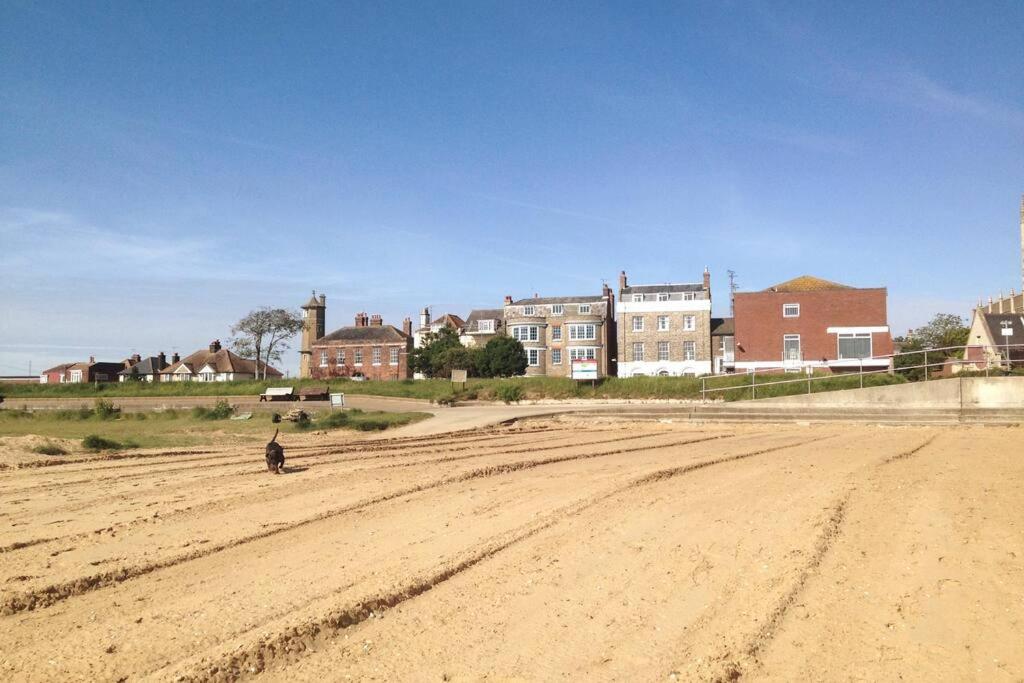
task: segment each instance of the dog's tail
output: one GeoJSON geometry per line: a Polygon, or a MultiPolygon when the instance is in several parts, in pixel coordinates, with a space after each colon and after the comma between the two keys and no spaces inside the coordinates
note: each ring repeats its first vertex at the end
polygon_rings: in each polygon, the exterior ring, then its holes
{"type": "Polygon", "coordinates": [[[273,437],[270,441],[269,443],[273,443],[276,442],[276,439],[279,433],[279,428],[277,428],[273,437]]]}

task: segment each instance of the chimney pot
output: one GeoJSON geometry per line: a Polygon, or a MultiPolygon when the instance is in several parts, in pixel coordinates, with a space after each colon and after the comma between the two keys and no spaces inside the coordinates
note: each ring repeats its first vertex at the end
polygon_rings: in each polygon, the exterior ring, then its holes
{"type": "Polygon", "coordinates": [[[209,348],[210,353],[216,353],[220,351],[222,347],[219,339],[215,339],[210,343],[209,348]]]}
{"type": "Polygon", "coordinates": [[[95,363],[95,357],[91,355],[90,357],[89,355],[89,363],[91,364],[95,363]]]}
{"type": "Polygon", "coordinates": [[[406,317],[403,321],[403,332],[408,336],[412,336],[412,321],[410,317],[406,317]]]}
{"type": "Polygon", "coordinates": [[[383,325],[382,316],[379,314],[373,314],[370,319],[370,325],[376,327],[380,327],[383,325]]]}
{"type": "Polygon", "coordinates": [[[703,290],[710,292],[710,275],[709,268],[705,267],[703,275],[703,290]]]}
{"type": "Polygon", "coordinates": [[[620,292],[628,286],[627,274],[623,269],[619,276],[619,284],[620,292]]]}
{"type": "Polygon", "coordinates": [[[171,360],[172,364],[174,363],[178,363],[180,360],[180,356],[177,352],[173,352],[171,360]]]}
{"type": "Polygon", "coordinates": [[[504,296],[504,305],[508,306],[512,304],[513,300],[513,297],[509,295],[504,296]]]}
{"type": "Polygon", "coordinates": [[[157,357],[158,361],[158,365],[157,370],[161,370],[165,368],[167,364],[166,361],[166,356],[164,352],[160,351],[157,357]]]}

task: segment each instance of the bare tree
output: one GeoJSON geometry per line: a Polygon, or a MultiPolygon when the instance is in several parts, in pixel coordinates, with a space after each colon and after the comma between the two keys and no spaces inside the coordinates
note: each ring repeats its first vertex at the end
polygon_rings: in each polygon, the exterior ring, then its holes
{"type": "Polygon", "coordinates": [[[287,341],[301,331],[303,323],[301,317],[294,312],[283,308],[274,309],[263,307],[251,312],[236,323],[231,329],[233,336],[232,345],[239,355],[255,358],[256,366],[256,378],[266,379],[267,365],[272,361],[280,360],[283,352],[288,348],[287,341]]]}

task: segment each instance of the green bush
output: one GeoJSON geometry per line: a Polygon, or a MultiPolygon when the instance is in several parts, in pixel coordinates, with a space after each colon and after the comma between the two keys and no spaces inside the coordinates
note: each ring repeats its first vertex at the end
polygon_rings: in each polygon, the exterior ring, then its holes
{"type": "Polygon", "coordinates": [[[115,419],[119,414],[121,410],[111,402],[101,398],[94,401],[93,414],[98,418],[104,420],[115,419]]]}
{"type": "Polygon", "coordinates": [[[496,397],[507,405],[515,402],[517,403],[523,399],[524,395],[523,387],[518,384],[508,383],[502,383],[496,387],[495,392],[496,397]]]}
{"type": "Polygon", "coordinates": [[[350,419],[349,414],[343,411],[335,411],[328,414],[318,420],[317,421],[317,425],[322,428],[336,428],[346,426],[350,419]]]}
{"type": "Polygon", "coordinates": [[[359,431],[382,431],[388,429],[393,423],[384,419],[366,418],[353,423],[354,428],[359,431]]]}
{"type": "Polygon", "coordinates": [[[67,455],[68,451],[58,445],[48,441],[46,443],[38,445],[32,448],[33,452],[45,455],[55,456],[62,455],[67,455]]]}
{"type": "Polygon", "coordinates": [[[200,406],[194,407],[191,411],[192,416],[197,419],[212,420],[221,420],[230,418],[235,413],[233,408],[226,400],[221,399],[211,408],[200,406]]]}
{"type": "Polygon", "coordinates": [[[116,441],[106,439],[94,434],[90,434],[83,439],[82,444],[85,449],[93,451],[114,450],[120,449],[124,446],[116,441]]]}

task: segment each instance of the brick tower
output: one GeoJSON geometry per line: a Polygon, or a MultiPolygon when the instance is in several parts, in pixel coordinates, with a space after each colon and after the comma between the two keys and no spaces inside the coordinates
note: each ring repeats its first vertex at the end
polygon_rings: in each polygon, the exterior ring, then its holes
{"type": "Polygon", "coordinates": [[[312,356],[312,343],[325,335],[326,296],[322,293],[318,298],[314,289],[311,299],[301,307],[303,311],[303,326],[301,340],[299,378],[311,378],[312,356]]]}

